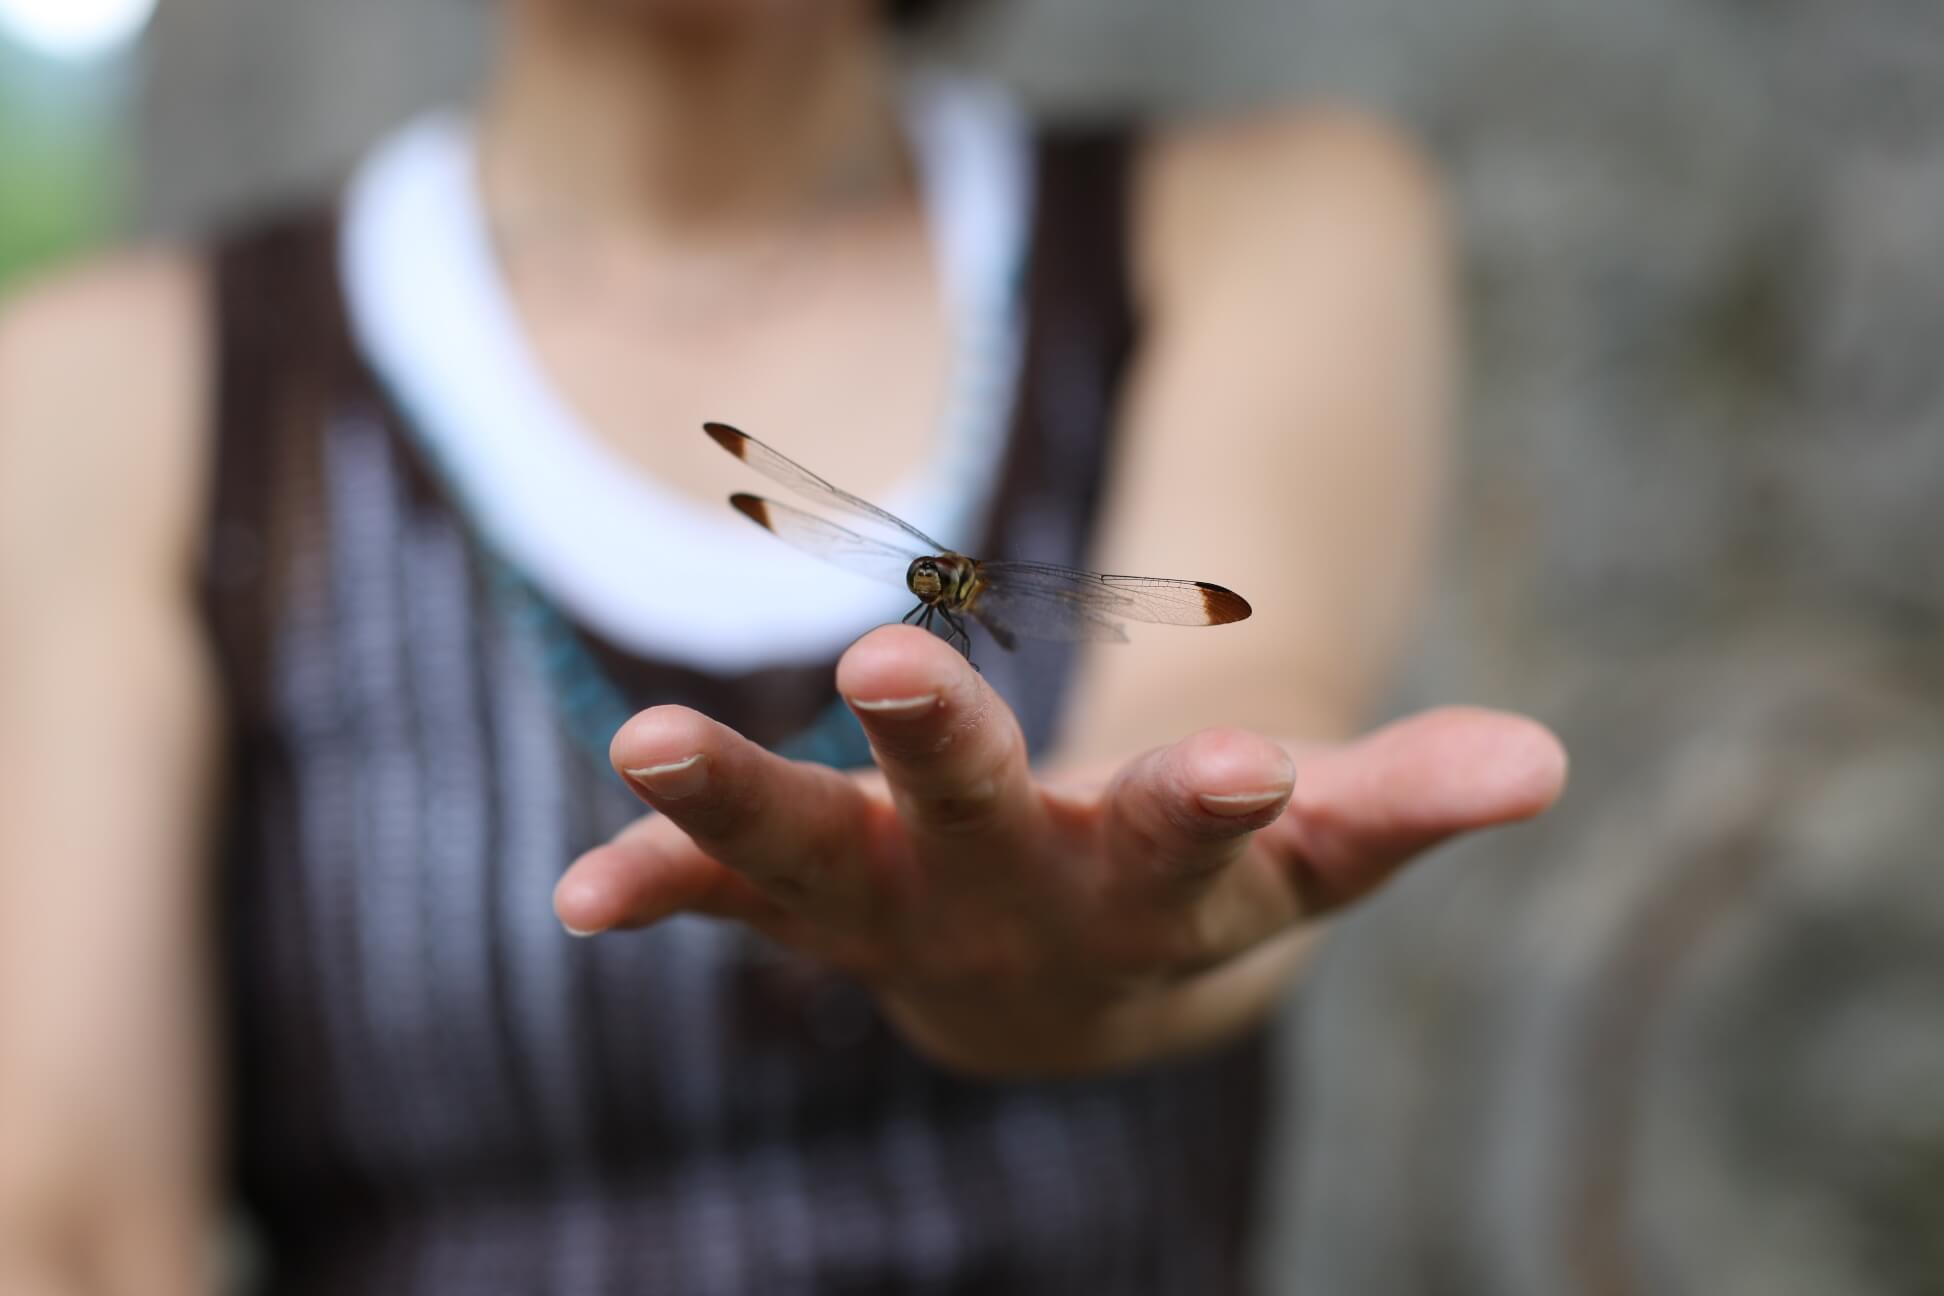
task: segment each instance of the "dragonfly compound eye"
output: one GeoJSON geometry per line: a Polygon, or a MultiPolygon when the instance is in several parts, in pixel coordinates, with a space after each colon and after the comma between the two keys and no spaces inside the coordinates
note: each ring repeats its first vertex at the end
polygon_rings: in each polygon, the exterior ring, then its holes
{"type": "Polygon", "coordinates": [[[944,584],[937,562],[929,558],[921,558],[912,562],[907,572],[907,583],[913,594],[923,600],[930,601],[943,594],[944,584]]]}

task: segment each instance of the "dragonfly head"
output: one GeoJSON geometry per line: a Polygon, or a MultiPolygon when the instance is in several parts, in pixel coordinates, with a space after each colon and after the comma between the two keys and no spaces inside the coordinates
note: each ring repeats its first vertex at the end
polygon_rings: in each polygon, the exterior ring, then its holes
{"type": "Polygon", "coordinates": [[[922,601],[928,604],[934,603],[944,596],[947,586],[947,577],[936,557],[921,557],[912,561],[907,570],[907,584],[912,593],[922,601]]]}
{"type": "Polygon", "coordinates": [[[972,598],[977,582],[977,563],[958,554],[948,553],[917,558],[907,568],[907,584],[912,593],[927,605],[941,605],[951,611],[963,610],[972,598]]]}

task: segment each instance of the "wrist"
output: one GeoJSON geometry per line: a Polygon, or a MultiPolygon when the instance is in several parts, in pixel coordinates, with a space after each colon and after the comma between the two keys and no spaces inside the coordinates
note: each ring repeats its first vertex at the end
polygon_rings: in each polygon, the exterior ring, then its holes
{"type": "Polygon", "coordinates": [[[1004,993],[989,989],[899,989],[880,992],[880,1009],[909,1045],[942,1068],[977,1078],[1019,1081],[1083,1077],[1138,1066],[1148,1051],[1146,1036],[1156,1000],[1169,992],[1161,985],[1080,991],[1067,984],[1038,992],[1004,993]]]}
{"type": "Polygon", "coordinates": [[[1218,966],[1183,979],[1154,978],[1108,985],[1065,978],[1056,983],[997,990],[991,984],[951,987],[887,987],[878,992],[881,1010],[912,1047],[946,1069],[986,1078],[1018,1080],[1079,1077],[1133,1069],[1213,1047],[1258,1025],[1273,1009],[1313,948],[1315,932],[1293,929],[1218,966]]]}

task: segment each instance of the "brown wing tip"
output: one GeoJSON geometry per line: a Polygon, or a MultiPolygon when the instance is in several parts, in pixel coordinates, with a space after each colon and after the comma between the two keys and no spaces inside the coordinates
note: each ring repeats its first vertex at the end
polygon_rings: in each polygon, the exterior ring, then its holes
{"type": "Polygon", "coordinates": [[[1252,614],[1252,608],[1244,598],[1230,590],[1215,584],[1197,581],[1196,585],[1202,592],[1204,608],[1211,625],[1227,624],[1244,620],[1252,614]]]}
{"type": "Polygon", "coordinates": [[[759,497],[742,493],[730,495],[729,501],[733,508],[767,530],[773,529],[769,519],[767,501],[759,497]]]}
{"type": "Polygon", "coordinates": [[[744,448],[749,438],[746,434],[728,424],[710,421],[703,424],[705,432],[721,447],[739,459],[744,458],[744,448]]]}

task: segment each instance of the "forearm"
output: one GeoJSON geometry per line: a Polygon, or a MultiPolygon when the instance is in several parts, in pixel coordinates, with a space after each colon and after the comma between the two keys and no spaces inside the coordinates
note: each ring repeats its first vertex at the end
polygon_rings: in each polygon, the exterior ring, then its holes
{"type": "Polygon", "coordinates": [[[122,1001],[129,1014],[149,1013],[145,1023],[119,1018],[120,1031],[90,1019],[90,995],[71,999],[49,978],[39,981],[41,1003],[22,1009],[18,980],[9,986],[6,1040],[0,1047],[0,1292],[86,1292],[96,1296],[198,1296],[213,1290],[209,1250],[213,1193],[209,1103],[201,1009],[181,982],[126,986],[122,1001]]]}
{"type": "Polygon", "coordinates": [[[44,600],[28,634],[17,634],[0,657],[0,779],[8,806],[0,818],[0,1252],[0,1291],[67,1290],[148,1296],[211,1291],[206,1258],[213,1170],[211,1031],[205,958],[210,945],[201,865],[213,750],[208,683],[187,618],[75,607],[44,600]]]}
{"type": "Polygon", "coordinates": [[[105,1209],[99,1199],[79,1208],[53,1190],[53,1181],[40,1177],[27,1195],[17,1194],[0,1209],[0,1290],[11,1296],[208,1296],[220,1290],[212,1231],[183,1217],[178,1204],[155,1209],[105,1209]]]}

